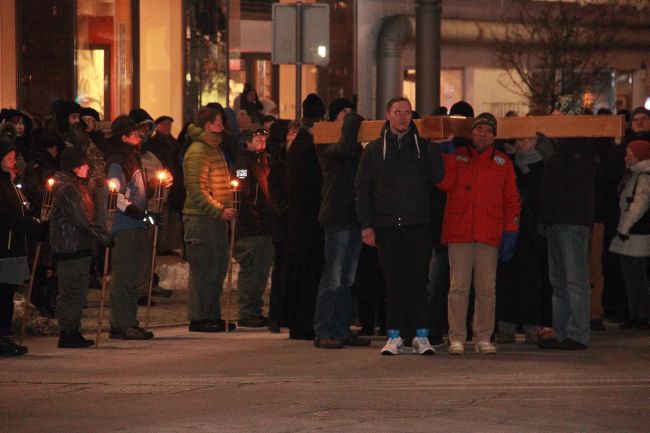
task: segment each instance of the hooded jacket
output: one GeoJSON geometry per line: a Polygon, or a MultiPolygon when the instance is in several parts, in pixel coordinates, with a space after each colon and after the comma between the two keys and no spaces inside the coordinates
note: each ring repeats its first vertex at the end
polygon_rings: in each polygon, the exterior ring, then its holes
{"type": "Polygon", "coordinates": [[[221,145],[226,133],[212,133],[193,124],[188,127],[188,133],[191,143],[186,152],[183,160],[184,182],[186,190],[186,196],[183,213],[187,215],[204,215],[219,217],[224,208],[231,208],[233,204],[230,188],[230,175],[224,154],[221,149],[221,145]]]}
{"type": "Polygon", "coordinates": [[[268,153],[264,152],[259,153],[247,151],[239,155],[236,165],[236,175],[240,182],[240,207],[236,229],[236,235],[238,239],[250,236],[272,235],[271,229],[274,216],[269,190],[268,179],[270,168],[270,159],[268,153]]]}
{"type": "Polygon", "coordinates": [[[50,243],[53,256],[59,260],[90,256],[96,240],[103,246],[110,244],[110,235],[99,226],[94,225],[95,215],[93,202],[86,189],[85,180],[80,178],[69,172],[57,172],[54,178],[53,208],[50,220],[50,243]]]}
{"type": "Polygon", "coordinates": [[[431,222],[431,189],[443,179],[444,169],[441,153],[438,148],[433,146],[430,141],[418,136],[416,127],[412,122],[408,132],[398,136],[392,133],[387,121],[381,132],[380,138],[368,144],[362,154],[355,181],[356,193],[356,210],[362,228],[405,226],[431,222]]]}

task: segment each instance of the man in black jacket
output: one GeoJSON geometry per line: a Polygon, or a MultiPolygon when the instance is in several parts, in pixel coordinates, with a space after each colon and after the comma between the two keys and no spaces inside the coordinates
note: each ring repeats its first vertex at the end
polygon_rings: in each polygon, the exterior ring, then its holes
{"type": "Polygon", "coordinates": [[[431,201],[432,189],[443,178],[444,172],[441,152],[427,140],[419,137],[412,119],[411,105],[407,98],[397,97],[388,102],[386,114],[387,121],[382,130],[380,138],[368,144],[363,153],[356,177],[356,209],[362,229],[362,241],[371,246],[377,246],[387,285],[387,315],[388,341],[382,350],[382,354],[391,355],[402,353],[404,344],[412,344],[414,353],[423,354],[435,353],[428,340],[427,317],[426,311],[428,268],[432,250],[431,201]]]}
{"type": "Polygon", "coordinates": [[[361,246],[361,231],[356,217],[354,195],[354,180],[362,149],[356,138],[362,118],[351,110],[352,104],[344,99],[337,99],[330,104],[330,119],[344,120],[340,141],[334,144],[318,144],[316,148],[323,177],[319,222],[324,230],[324,262],[319,285],[314,321],[315,347],[328,349],[341,348],[345,345],[365,346],[370,344],[370,340],[361,338],[351,333],[352,305],[351,287],[354,282],[361,246]]]}

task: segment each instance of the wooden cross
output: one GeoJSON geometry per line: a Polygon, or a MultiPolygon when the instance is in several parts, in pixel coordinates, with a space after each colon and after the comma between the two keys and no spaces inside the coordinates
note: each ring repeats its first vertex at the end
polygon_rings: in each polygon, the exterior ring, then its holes
{"type": "MultiPolygon", "coordinates": [[[[584,116],[548,116],[506,117],[497,119],[497,139],[514,139],[535,137],[538,131],[551,138],[590,137],[623,137],[625,129],[624,117],[611,115],[603,116],[588,115],[584,116]]],[[[451,134],[458,137],[470,137],[470,130],[473,118],[438,116],[432,116],[414,121],[422,138],[437,139],[445,139],[451,134]]],[[[314,142],[318,144],[335,143],[340,139],[342,122],[319,122],[314,124],[314,142]]],[[[385,121],[381,120],[362,122],[357,138],[357,142],[366,142],[378,139],[385,121]]]]}

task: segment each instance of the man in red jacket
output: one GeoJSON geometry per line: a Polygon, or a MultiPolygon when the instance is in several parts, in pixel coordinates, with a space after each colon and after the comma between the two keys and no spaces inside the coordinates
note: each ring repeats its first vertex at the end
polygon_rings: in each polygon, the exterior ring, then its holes
{"type": "Polygon", "coordinates": [[[495,291],[497,259],[504,261],[511,260],[514,251],[519,225],[520,201],[516,185],[513,165],[508,156],[493,147],[497,124],[496,119],[489,113],[481,113],[473,123],[471,131],[472,146],[457,149],[453,154],[445,155],[445,177],[437,186],[448,193],[443,226],[442,243],[448,245],[451,277],[448,305],[450,354],[461,355],[464,351],[464,343],[466,339],[466,319],[469,293],[473,274],[475,291],[475,310],[473,329],[476,351],[485,354],[497,353],[490,341],[495,319],[495,291]]]}

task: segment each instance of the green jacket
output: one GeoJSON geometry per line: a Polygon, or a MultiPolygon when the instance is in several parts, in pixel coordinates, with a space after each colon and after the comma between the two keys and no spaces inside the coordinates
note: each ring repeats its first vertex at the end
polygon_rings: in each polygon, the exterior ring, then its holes
{"type": "Polygon", "coordinates": [[[232,196],[229,185],[230,177],[226,160],[221,149],[222,135],[207,131],[192,124],[187,128],[191,143],[187,150],[183,161],[184,183],[187,193],[184,205],[183,213],[190,215],[207,215],[216,217],[220,216],[222,209],[233,207],[232,196]]]}

